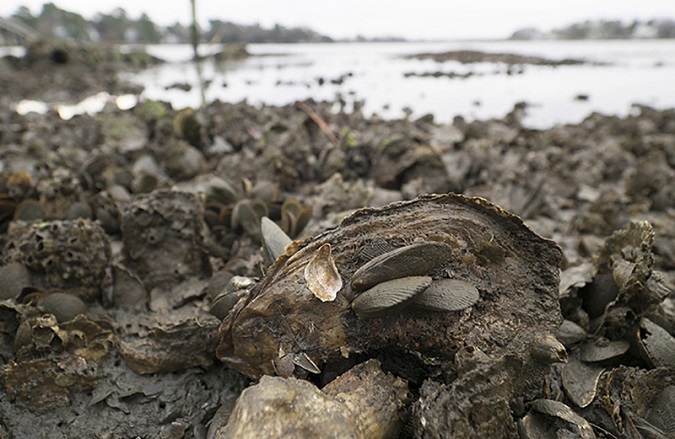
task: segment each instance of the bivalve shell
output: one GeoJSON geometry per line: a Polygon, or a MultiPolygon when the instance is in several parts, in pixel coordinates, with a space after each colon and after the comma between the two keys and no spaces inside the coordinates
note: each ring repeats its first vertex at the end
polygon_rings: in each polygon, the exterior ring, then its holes
{"type": "Polygon", "coordinates": [[[562,383],[565,392],[575,405],[581,408],[586,407],[591,404],[595,397],[599,379],[605,368],[586,364],[576,359],[571,359],[563,368],[561,373],[562,383]]]}
{"type": "Polygon", "coordinates": [[[583,362],[593,363],[612,360],[624,355],[628,350],[631,344],[626,341],[621,340],[611,341],[604,339],[598,339],[582,346],[579,352],[579,357],[583,362]]]}
{"type": "Polygon", "coordinates": [[[432,282],[432,278],[427,276],[412,276],[392,280],[380,283],[361,294],[352,302],[352,308],[361,319],[381,317],[398,311],[407,305],[417,295],[430,286],[432,282]]]}
{"type": "Polygon", "coordinates": [[[444,312],[451,311],[458,311],[472,306],[478,301],[480,297],[478,289],[470,283],[459,279],[441,279],[435,281],[427,288],[419,294],[413,300],[414,306],[428,310],[444,312]]]}
{"type": "Polygon", "coordinates": [[[261,220],[261,229],[263,245],[263,254],[264,260],[267,266],[271,265],[285,250],[286,246],[292,242],[291,238],[275,223],[264,215],[261,220]]]}
{"type": "Polygon", "coordinates": [[[447,261],[452,253],[452,249],[449,245],[438,242],[422,242],[398,248],[374,258],[362,266],[353,274],[351,283],[353,288],[359,290],[365,290],[379,283],[393,279],[411,276],[422,276],[447,261]]]}
{"type": "Polygon", "coordinates": [[[675,337],[671,336],[667,331],[647,318],[643,318],[640,322],[640,328],[638,336],[642,354],[649,363],[654,367],[671,367],[675,365],[675,337]]]}
{"type": "Polygon", "coordinates": [[[87,307],[85,303],[78,297],[70,294],[60,293],[53,293],[43,299],[39,302],[39,306],[43,311],[54,315],[59,323],[71,320],[77,316],[77,315],[86,313],[87,307]]]}

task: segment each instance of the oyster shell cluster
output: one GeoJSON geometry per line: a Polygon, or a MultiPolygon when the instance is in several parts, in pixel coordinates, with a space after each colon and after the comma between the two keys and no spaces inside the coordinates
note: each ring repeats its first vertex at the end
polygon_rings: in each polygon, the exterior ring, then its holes
{"type": "Polygon", "coordinates": [[[516,217],[483,199],[450,194],[423,196],[409,202],[395,203],[379,209],[362,209],[348,217],[336,228],[310,239],[291,243],[268,270],[265,277],[226,316],[221,327],[221,343],[216,354],[224,363],[254,379],[277,373],[283,355],[305,356],[318,369],[314,371],[296,364],[290,372],[299,377],[318,372],[318,380],[325,383],[364,359],[377,358],[384,369],[418,384],[430,377],[449,383],[457,383],[471,375],[470,363],[479,361],[486,372],[498,367],[508,385],[494,397],[508,407],[509,401],[534,389],[533,382],[543,379],[550,363],[531,353],[542,345],[536,337],[554,334],[562,320],[557,300],[558,268],[562,254],[557,245],[536,235],[516,217]],[[314,289],[315,276],[325,279],[333,266],[343,281],[332,299],[323,301],[314,289]],[[326,264],[324,271],[311,268],[317,263],[326,264]]]}

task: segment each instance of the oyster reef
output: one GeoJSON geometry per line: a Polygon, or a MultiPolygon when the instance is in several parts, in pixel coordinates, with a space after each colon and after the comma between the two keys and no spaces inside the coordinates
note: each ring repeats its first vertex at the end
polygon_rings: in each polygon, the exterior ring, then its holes
{"type": "MultiPolygon", "coordinates": [[[[409,202],[398,202],[379,209],[362,209],[343,220],[339,226],[310,239],[291,243],[268,270],[265,277],[225,318],[220,330],[221,342],[216,354],[224,363],[254,379],[279,372],[287,355],[305,360],[295,362],[295,368],[282,368],[288,375],[307,376],[315,366],[319,382],[327,382],[365,359],[378,358],[384,369],[419,385],[431,376],[439,384],[456,387],[457,406],[464,408],[462,419],[446,419],[458,433],[471,433],[470,418],[496,410],[508,412],[510,402],[540,389],[551,362],[561,358],[539,354],[548,348],[546,336],[554,335],[562,321],[558,299],[559,269],[562,253],[554,242],[541,238],[524,225],[520,219],[485,200],[450,194],[422,196],[409,202]],[[332,258],[323,258],[324,264],[333,264],[342,281],[333,301],[323,301],[310,289],[315,271],[306,269],[329,244],[332,258]],[[433,305],[448,302],[448,311],[433,305]],[[431,299],[424,299],[424,294],[431,289],[431,299]]],[[[495,416],[494,431],[513,431],[514,425],[498,425],[504,421],[495,416]]],[[[555,354],[557,345],[549,346],[555,354]]]]}

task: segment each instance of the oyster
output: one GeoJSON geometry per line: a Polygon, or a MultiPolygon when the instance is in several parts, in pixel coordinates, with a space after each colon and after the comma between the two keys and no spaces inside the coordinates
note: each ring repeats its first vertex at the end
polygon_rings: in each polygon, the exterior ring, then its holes
{"type": "MultiPolygon", "coordinates": [[[[291,243],[268,270],[265,277],[234,308],[225,318],[220,328],[221,342],[216,353],[221,361],[252,378],[275,373],[274,362],[281,352],[299,354],[306,351],[321,371],[326,364],[338,364],[353,355],[386,357],[388,369],[406,376],[405,370],[441,371],[439,364],[446,364],[462,346],[470,346],[484,352],[490,359],[512,354],[523,358],[510,364],[514,368],[501,373],[514,373],[509,389],[521,388],[517,374],[528,375],[527,381],[539,376],[530,367],[542,372],[548,370],[548,365],[535,364],[527,353],[535,335],[553,335],[562,321],[557,300],[561,251],[554,242],[541,238],[524,225],[522,220],[483,199],[448,194],[422,196],[412,201],[395,203],[376,209],[362,209],[343,220],[338,227],[312,238],[291,243]],[[426,267],[424,274],[436,281],[450,277],[468,282],[481,292],[481,299],[462,319],[452,314],[413,309],[387,313],[380,318],[360,319],[352,309],[352,299],[359,294],[354,288],[354,276],[363,274],[362,249],[384,240],[396,249],[427,242],[446,253],[443,258],[435,257],[435,264],[426,267]],[[330,244],[335,265],[344,280],[344,285],[334,301],[318,302],[305,281],[305,270],[320,249],[330,244]]],[[[389,279],[377,278],[378,283],[400,277],[396,270],[389,279]]],[[[369,283],[358,280],[356,286],[366,289],[369,283]]],[[[447,377],[454,372],[446,369],[447,377]]]]}
{"type": "Polygon", "coordinates": [[[319,299],[323,302],[329,302],[335,300],[338,291],[342,288],[343,284],[342,280],[332,257],[330,244],[325,243],[320,247],[305,268],[304,275],[309,290],[319,299]]]}
{"type": "Polygon", "coordinates": [[[233,409],[226,427],[218,431],[217,438],[275,438],[298,437],[369,438],[374,439],[396,437],[402,423],[403,408],[409,397],[406,381],[384,373],[375,359],[354,367],[321,390],[310,383],[292,378],[263,377],[258,384],[250,387],[242,393],[233,409]]]}

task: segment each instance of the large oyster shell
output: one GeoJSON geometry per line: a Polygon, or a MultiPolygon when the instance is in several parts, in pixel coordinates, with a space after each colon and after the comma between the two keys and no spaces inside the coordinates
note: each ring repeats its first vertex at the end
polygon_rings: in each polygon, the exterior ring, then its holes
{"type": "Polygon", "coordinates": [[[422,196],[412,201],[395,203],[378,209],[362,209],[349,216],[336,228],[304,241],[292,243],[269,269],[264,279],[242,300],[224,320],[220,330],[221,340],[217,353],[223,362],[254,379],[275,372],[273,364],[280,352],[306,354],[320,368],[345,362],[344,357],[381,357],[388,369],[407,377],[410,370],[443,373],[441,379],[448,381],[454,376],[452,361],[458,352],[468,348],[479,350],[492,358],[515,356],[520,373],[532,363],[528,349],[533,336],[554,334],[562,321],[557,300],[561,251],[554,242],[541,238],[524,225],[521,219],[483,199],[449,194],[422,196]],[[462,311],[432,312],[411,308],[373,319],[359,319],[351,308],[351,302],[359,293],[351,287],[351,277],[362,264],[361,250],[383,240],[396,248],[419,242],[441,242],[453,249],[447,261],[426,274],[434,279],[451,278],[469,282],[480,291],[480,300],[473,306],[462,311]],[[318,249],[325,244],[330,244],[336,266],[345,281],[334,301],[323,303],[311,293],[304,278],[304,270],[318,249]]]}

